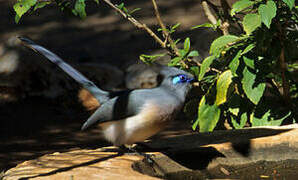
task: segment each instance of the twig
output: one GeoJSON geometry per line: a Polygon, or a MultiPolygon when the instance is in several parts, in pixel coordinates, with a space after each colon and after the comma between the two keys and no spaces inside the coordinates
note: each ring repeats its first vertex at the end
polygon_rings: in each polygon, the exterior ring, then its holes
{"type": "MultiPolygon", "coordinates": [[[[163,42],[147,25],[141,23],[131,16],[128,15],[112,3],[111,2],[110,0],[103,0],[103,2],[104,2],[119,13],[121,15],[128,20],[134,25],[138,28],[144,30],[152,37],[153,37],[156,42],[161,45],[162,48],[168,49],[173,52],[176,56],[180,56],[179,51],[176,45],[172,39],[167,31],[165,26],[161,19],[156,2],[157,1],[153,0],[152,1],[154,8],[156,17],[158,22],[162,29],[163,34],[165,38],[165,41],[163,42]],[[169,42],[171,47],[167,47],[167,42],[169,42]]],[[[214,68],[210,68],[207,70],[211,70],[214,71],[218,73],[221,73],[221,71],[214,68]]],[[[199,66],[201,66],[202,65],[198,62],[194,62],[199,66]]],[[[189,66],[187,64],[183,64],[187,67],[189,66]]],[[[216,24],[216,20],[215,18],[215,22],[216,24]]]]}
{"type": "MultiPolygon", "coordinates": [[[[202,6],[205,14],[210,22],[215,25],[217,24],[217,20],[213,14],[212,13],[210,9],[207,1],[205,0],[202,1],[202,6]]],[[[223,22],[221,26],[220,27],[221,30],[224,35],[228,35],[229,33],[228,29],[230,25],[229,24],[228,22],[223,22]]]]}
{"type": "Polygon", "coordinates": [[[220,28],[224,35],[228,35],[229,33],[228,29],[230,25],[228,22],[223,22],[221,26],[220,27],[220,28]]]}
{"type": "Polygon", "coordinates": [[[280,97],[283,97],[282,92],[280,90],[278,85],[274,79],[268,78],[267,81],[278,94],[280,97]]]}
{"type": "Polygon", "coordinates": [[[161,19],[157,4],[155,0],[152,0],[153,8],[154,6],[155,15],[159,24],[162,29],[162,32],[165,39],[165,44],[167,41],[170,43],[171,49],[169,50],[172,50],[175,54],[176,56],[180,56],[179,51],[176,45],[170,35],[166,28],[166,27],[161,19]]]}
{"type": "Polygon", "coordinates": [[[284,51],[284,47],[282,47],[280,57],[280,62],[281,74],[282,80],[283,96],[284,98],[287,103],[290,103],[290,98],[289,93],[290,87],[289,89],[289,84],[286,78],[285,73],[287,69],[285,59],[284,51]]]}
{"type": "Polygon", "coordinates": [[[145,30],[151,37],[153,37],[156,42],[160,44],[162,48],[166,48],[166,44],[149,28],[146,24],[143,24],[138,21],[134,18],[130,16],[129,16],[120,9],[114,5],[114,4],[109,1],[111,0],[102,0],[112,8],[122,15],[123,17],[127,19],[138,28],[141,29],[145,30]]]}
{"type": "Polygon", "coordinates": [[[202,1],[202,6],[206,16],[207,16],[208,20],[213,24],[216,24],[217,22],[216,18],[215,18],[210,9],[207,2],[206,1],[202,1]]]}
{"type": "MultiPolygon", "coordinates": [[[[210,67],[206,70],[209,71],[213,71],[219,73],[223,72],[219,70],[211,67],[210,67]]],[[[202,66],[202,64],[198,62],[195,61],[195,62],[197,65],[198,66],[202,66]]]]}
{"type": "Polygon", "coordinates": [[[284,48],[285,48],[284,43],[284,32],[280,24],[281,23],[277,23],[277,24],[279,31],[279,37],[281,45],[281,51],[279,59],[279,63],[281,72],[282,82],[283,93],[283,97],[286,103],[290,106],[292,106],[290,95],[290,87],[285,74],[287,70],[287,64],[286,64],[284,48]]]}

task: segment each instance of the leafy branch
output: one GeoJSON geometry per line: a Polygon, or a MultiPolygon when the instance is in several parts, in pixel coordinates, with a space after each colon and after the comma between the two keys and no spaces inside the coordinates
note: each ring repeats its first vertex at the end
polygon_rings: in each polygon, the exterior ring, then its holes
{"type": "Polygon", "coordinates": [[[170,49],[176,56],[180,56],[180,54],[175,42],[173,40],[171,37],[169,32],[161,19],[157,4],[155,0],[152,0],[152,3],[153,5],[156,18],[162,30],[163,36],[165,39],[164,44],[167,44],[167,40],[170,44],[171,49],[170,49]]]}
{"type": "Polygon", "coordinates": [[[138,28],[144,30],[163,48],[166,48],[166,45],[146,24],[141,23],[137,20],[131,16],[127,14],[122,10],[112,3],[111,2],[110,0],[101,0],[103,1],[113,9],[118,12],[118,13],[129,21],[138,28]]]}
{"type": "MultiPolygon", "coordinates": [[[[290,74],[286,65],[296,60],[288,54],[286,54],[285,43],[293,44],[297,47],[293,41],[297,41],[298,39],[290,36],[290,24],[286,21],[291,20],[297,23],[297,10],[290,11],[294,6],[294,0],[283,0],[283,2],[273,0],[265,1],[261,1],[239,0],[234,3],[231,10],[228,6],[224,6],[226,0],[221,0],[221,8],[223,8],[223,17],[215,17],[208,6],[209,2],[206,0],[201,3],[208,19],[211,23],[195,26],[193,29],[201,27],[210,27],[221,30],[223,35],[214,40],[210,48],[211,56],[207,57],[202,63],[202,67],[206,69],[215,64],[221,63],[226,70],[211,78],[209,82],[205,81],[209,86],[199,104],[198,116],[193,126],[195,130],[199,124],[200,131],[212,131],[221,117],[229,120],[234,128],[242,128],[245,126],[280,125],[287,118],[291,118],[295,119],[294,115],[295,109],[291,102],[291,94],[298,88],[294,84],[290,86],[288,78],[290,74]],[[261,107],[266,104],[264,94],[267,80],[279,94],[281,92],[287,108],[288,114],[279,119],[273,116],[276,110],[268,108],[265,112],[261,107]],[[244,32],[236,35],[232,35],[228,32],[228,26],[224,27],[225,22],[241,25],[244,32]],[[224,23],[219,22],[216,18],[224,20],[224,23]],[[283,91],[279,91],[279,87],[282,87],[283,91]],[[276,72],[281,72],[279,76],[276,72]],[[231,13],[227,13],[229,9],[231,13]],[[262,115],[261,111],[264,111],[262,115]]],[[[204,82],[205,75],[209,75],[201,69],[198,79],[204,82]]],[[[214,11],[219,13],[219,10],[214,11]]]]}

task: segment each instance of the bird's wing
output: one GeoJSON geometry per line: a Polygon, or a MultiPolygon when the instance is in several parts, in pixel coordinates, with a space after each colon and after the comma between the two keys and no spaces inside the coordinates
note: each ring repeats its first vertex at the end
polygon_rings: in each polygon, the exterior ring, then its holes
{"type": "Polygon", "coordinates": [[[138,113],[142,106],[142,100],[140,101],[135,101],[136,98],[132,97],[135,95],[133,95],[134,93],[131,95],[129,91],[125,93],[124,93],[120,96],[115,97],[111,99],[104,104],[95,111],[83,125],[81,129],[83,130],[96,123],[101,123],[109,121],[115,121],[127,118],[128,117],[136,115],[138,113]]]}
{"type": "Polygon", "coordinates": [[[102,123],[104,122],[121,120],[129,117],[137,115],[139,113],[146,112],[142,110],[151,109],[157,109],[159,115],[161,116],[168,115],[172,114],[174,110],[178,107],[180,107],[181,104],[177,99],[167,92],[161,89],[157,88],[155,89],[141,89],[130,91],[123,93],[119,96],[113,98],[108,101],[95,111],[87,121],[83,124],[82,129],[83,130],[94,124],[98,123],[102,123]]]}
{"type": "Polygon", "coordinates": [[[58,56],[52,52],[45,48],[37,44],[31,40],[27,38],[21,37],[18,38],[27,46],[35,51],[36,51],[40,53],[53,63],[60,67],[60,68],[75,80],[90,92],[101,104],[105,102],[109,99],[109,93],[98,88],[93,82],[89,80],[83,75],[71,66],[65,62],[58,56]]]}

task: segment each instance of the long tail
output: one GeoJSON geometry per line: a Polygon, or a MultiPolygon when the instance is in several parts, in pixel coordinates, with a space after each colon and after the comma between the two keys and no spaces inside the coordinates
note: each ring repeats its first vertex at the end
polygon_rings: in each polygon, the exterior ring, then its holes
{"type": "Polygon", "coordinates": [[[109,92],[99,89],[93,82],[89,80],[83,75],[71,66],[62,60],[62,59],[52,52],[41,46],[37,44],[31,40],[27,38],[21,37],[18,38],[28,47],[34,50],[35,51],[40,53],[46,57],[50,61],[58,66],[65,72],[80,84],[86,89],[102,104],[108,100],[109,100],[109,92]]]}

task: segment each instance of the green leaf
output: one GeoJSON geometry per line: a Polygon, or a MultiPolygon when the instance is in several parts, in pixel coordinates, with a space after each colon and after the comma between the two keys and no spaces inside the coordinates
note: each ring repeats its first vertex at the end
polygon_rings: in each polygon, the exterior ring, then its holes
{"type": "Polygon", "coordinates": [[[186,53],[188,53],[190,48],[190,39],[191,38],[187,37],[184,42],[184,49],[186,53]]]}
{"type": "Polygon", "coordinates": [[[199,124],[200,128],[200,132],[206,132],[213,131],[219,119],[220,115],[220,108],[214,104],[212,105],[208,104],[206,101],[206,99],[204,95],[200,101],[198,113],[198,118],[197,120],[199,124]]]}
{"type": "Polygon", "coordinates": [[[131,15],[135,12],[141,10],[141,8],[136,8],[129,12],[130,14],[131,15]]]}
{"type": "Polygon", "coordinates": [[[197,78],[199,74],[199,67],[197,66],[192,66],[190,69],[197,78]]]}
{"type": "Polygon", "coordinates": [[[182,57],[180,56],[178,57],[176,57],[172,59],[171,60],[168,64],[168,66],[175,66],[179,65],[179,63],[182,59],[182,57]]]}
{"type": "MultiPolygon", "coordinates": [[[[162,28],[158,28],[157,31],[159,32],[163,31],[163,30],[162,28]]],[[[164,31],[168,31],[168,29],[164,29],[165,30],[164,31]]]]}
{"type": "Polygon", "coordinates": [[[240,128],[243,128],[247,122],[248,119],[247,116],[248,118],[247,114],[248,113],[243,113],[240,118],[240,128]]]}
{"type": "Polygon", "coordinates": [[[214,60],[215,58],[215,56],[210,56],[204,59],[202,64],[200,68],[200,71],[198,79],[200,81],[202,80],[207,70],[210,66],[214,60]]]}
{"type": "Polygon", "coordinates": [[[230,113],[236,116],[237,116],[240,110],[239,108],[230,108],[228,109],[230,113]]]}
{"type": "Polygon", "coordinates": [[[161,54],[149,55],[141,54],[139,57],[140,60],[147,64],[150,64],[157,60],[158,57],[161,57],[165,55],[166,54],[161,54]]]}
{"type": "MultiPolygon", "coordinates": [[[[71,9],[72,3],[68,1],[60,1],[58,2],[58,6],[62,12],[63,11],[66,9],[71,9]]],[[[72,13],[75,15],[77,15],[77,12],[73,9],[72,8],[72,13]]]]}
{"type": "Polygon", "coordinates": [[[239,38],[239,37],[232,35],[224,35],[226,36],[222,36],[214,40],[211,45],[210,50],[210,54],[217,55],[224,49],[225,49],[228,44],[231,43],[235,42],[240,39],[239,38]]]}
{"type": "Polygon", "coordinates": [[[290,116],[291,114],[291,112],[289,112],[289,113],[280,119],[273,119],[275,120],[271,119],[270,125],[276,126],[280,126],[284,120],[290,116]]]}
{"type": "Polygon", "coordinates": [[[222,22],[221,19],[218,19],[214,28],[212,29],[216,30],[216,28],[221,26],[222,22]]]}
{"type": "Polygon", "coordinates": [[[261,21],[268,27],[266,28],[270,28],[271,23],[272,19],[276,16],[276,9],[277,11],[276,4],[271,0],[269,1],[267,1],[266,5],[264,4],[260,5],[258,9],[258,11],[261,17],[261,21]]]}
{"type": "Polygon", "coordinates": [[[203,24],[194,26],[190,29],[196,29],[202,27],[214,28],[214,25],[210,23],[205,23],[203,24]]]}
{"type": "Polygon", "coordinates": [[[186,57],[186,56],[188,52],[184,49],[179,49],[179,53],[181,57],[181,59],[185,57],[186,57]]]}
{"type": "Polygon", "coordinates": [[[222,73],[219,77],[217,81],[216,88],[217,93],[216,94],[216,102],[215,102],[217,106],[218,106],[226,102],[227,100],[227,96],[228,90],[232,82],[232,72],[230,70],[226,70],[226,71],[222,73]]]}
{"type": "Polygon", "coordinates": [[[260,118],[258,118],[253,116],[252,120],[251,121],[253,127],[256,126],[280,126],[282,124],[283,120],[287,118],[289,115],[290,117],[291,112],[290,112],[285,116],[280,119],[274,119],[271,117],[270,116],[270,110],[269,110],[260,118]]]}
{"type": "Polygon", "coordinates": [[[259,15],[257,14],[247,14],[243,19],[243,26],[245,31],[247,35],[249,35],[259,27],[261,26],[261,19],[259,15]]]}
{"type": "Polygon", "coordinates": [[[188,57],[194,57],[199,56],[199,55],[198,51],[194,50],[192,51],[188,54],[188,57]]]}
{"type": "Polygon", "coordinates": [[[257,85],[255,85],[256,75],[248,70],[246,66],[243,71],[243,78],[241,82],[242,82],[242,86],[244,91],[246,95],[250,100],[252,102],[257,105],[263,95],[265,88],[265,83],[260,83],[257,85]]]}
{"type": "Polygon", "coordinates": [[[23,14],[25,14],[30,8],[36,4],[37,0],[18,0],[18,2],[13,6],[15,13],[16,11],[15,22],[18,23],[23,14]]]}
{"type": "Polygon", "coordinates": [[[175,40],[174,44],[176,45],[181,39],[177,38],[179,39],[175,40]]]}
{"type": "Polygon", "coordinates": [[[232,17],[233,16],[237,13],[240,12],[245,9],[253,5],[255,2],[253,2],[249,0],[241,0],[236,2],[232,5],[232,9],[230,13],[232,17]]]}
{"type": "Polygon", "coordinates": [[[15,16],[15,22],[18,23],[21,17],[17,14],[15,16]]]}
{"type": "Polygon", "coordinates": [[[51,2],[49,1],[46,1],[42,2],[37,2],[34,8],[34,11],[40,8],[42,8],[49,4],[51,4],[51,2]]]}
{"type": "Polygon", "coordinates": [[[287,4],[290,9],[290,10],[294,7],[295,3],[295,0],[283,0],[283,2],[287,4]]]}
{"type": "Polygon", "coordinates": [[[99,4],[99,0],[93,0],[98,4],[99,4]]]}
{"type": "Polygon", "coordinates": [[[124,5],[123,1],[121,4],[117,5],[117,8],[122,10],[124,6],[124,5]]]}
{"type": "Polygon", "coordinates": [[[254,60],[252,59],[246,58],[248,57],[243,56],[243,59],[246,65],[247,66],[253,69],[254,69],[254,60]]]}
{"type": "Polygon", "coordinates": [[[270,111],[268,111],[260,118],[254,117],[254,112],[252,115],[251,121],[252,127],[259,126],[266,126],[266,124],[267,124],[270,113],[270,111]]]}
{"type": "Polygon", "coordinates": [[[233,116],[231,116],[232,124],[235,129],[240,129],[244,127],[248,119],[247,118],[247,113],[243,113],[240,118],[240,125],[233,116]]]}
{"type": "Polygon", "coordinates": [[[199,122],[197,119],[192,126],[192,129],[195,130],[196,130],[197,126],[198,126],[199,122]]]}
{"type": "Polygon", "coordinates": [[[76,1],[73,13],[76,15],[79,15],[81,19],[82,18],[85,18],[86,16],[85,5],[86,7],[85,2],[85,0],[76,0],[76,1]]]}
{"type": "Polygon", "coordinates": [[[239,50],[236,55],[231,62],[230,61],[229,67],[231,71],[233,76],[237,76],[236,72],[238,68],[239,64],[239,59],[241,56],[242,50],[239,50]]]}
{"type": "Polygon", "coordinates": [[[176,24],[170,28],[171,30],[171,32],[175,32],[175,29],[179,27],[180,25],[180,23],[178,23],[176,24]]]}
{"type": "Polygon", "coordinates": [[[243,55],[252,50],[255,46],[254,44],[250,44],[243,50],[244,51],[240,54],[243,55]]]}

